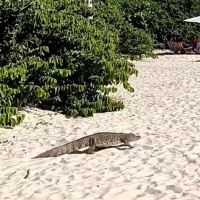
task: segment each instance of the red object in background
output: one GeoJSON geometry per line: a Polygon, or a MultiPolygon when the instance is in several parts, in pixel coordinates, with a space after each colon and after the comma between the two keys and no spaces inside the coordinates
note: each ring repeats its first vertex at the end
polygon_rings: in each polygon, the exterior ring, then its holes
{"type": "Polygon", "coordinates": [[[200,42],[198,37],[194,36],[192,39],[192,44],[193,48],[196,48],[198,42],[200,42]]]}

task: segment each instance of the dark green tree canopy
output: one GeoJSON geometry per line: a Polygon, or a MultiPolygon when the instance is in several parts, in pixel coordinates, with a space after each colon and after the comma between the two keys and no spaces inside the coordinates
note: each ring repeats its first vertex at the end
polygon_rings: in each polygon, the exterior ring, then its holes
{"type": "Polygon", "coordinates": [[[145,30],[150,33],[156,43],[166,43],[166,40],[175,35],[183,39],[191,38],[194,35],[200,34],[200,28],[198,24],[193,24],[184,22],[185,19],[197,16],[199,16],[200,10],[200,5],[198,0],[189,0],[185,1],[179,0],[146,0],[142,1],[138,0],[118,0],[121,2],[127,21],[132,24],[132,26],[145,30]]]}

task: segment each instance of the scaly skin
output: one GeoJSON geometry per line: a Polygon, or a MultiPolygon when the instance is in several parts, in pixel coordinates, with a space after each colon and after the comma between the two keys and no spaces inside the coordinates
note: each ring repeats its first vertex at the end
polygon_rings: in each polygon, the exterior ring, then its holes
{"type": "Polygon", "coordinates": [[[68,143],[61,146],[56,147],[52,149],[40,154],[33,158],[35,158],[56,157],[67,153],[72,153],[82,148],[89,147],[86,151],[86,153],[90,154],[95,152],[96,147],[101,147],[105,148],[107,147],[111,147],[115,145],[124,144],[132,148],[132,146],[128,143],[140,139],[140,136],[137,136],[131,133],[117,133],[105,132],[101,132],[92,135],[86,136],[68,143]]]}

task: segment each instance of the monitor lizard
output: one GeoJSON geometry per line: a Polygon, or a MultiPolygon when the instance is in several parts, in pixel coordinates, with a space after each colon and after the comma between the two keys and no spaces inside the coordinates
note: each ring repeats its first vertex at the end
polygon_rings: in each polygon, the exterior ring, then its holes
{"type": "Polygon", "coordinates": [[[98,147],[102,148],[111,147],[115,145],[125,144],[126,145],[130,148],[134,147],[128,143],[140,139],[140,136],[135,135],[132,133],[120,133],[104,132],[100,132],[92,135],[89,135],[78,139],[63,145],[59,146],[40,154],[33,158],[35,158],[56,157],[67,153],[72,153],[82,148],[89,147],[85,152],[88,154],[91,154],[95,152],[95,151],[98,147]]]}

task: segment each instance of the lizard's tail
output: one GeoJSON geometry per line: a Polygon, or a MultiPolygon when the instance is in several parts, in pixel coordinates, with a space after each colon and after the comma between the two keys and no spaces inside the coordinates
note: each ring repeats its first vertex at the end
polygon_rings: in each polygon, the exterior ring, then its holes
{"type": "Polygon", "coordinates": [[[78,150],[78,149],[86,147],[88,144],[88,139],[86,138],[82,139],[81,137],[80,139],[78,139],[69,143],[56,147],[43,153],[42,153],[35,157],[33,157],[33,159],[36,158],[40,158],[55,157],[68,153],[68,154],[78,150]]]}
{"type": "Polygon", "coordinates": [[[33,157],[33,159],[36,158],[41,158],[52,157],[56,157],[64,154],[73,152],[73,148],[71,147],[74,146],[70,143],[67,143],[67,144],[57,147],[54,148],[38,155],[39,156],[33,157]]]}

